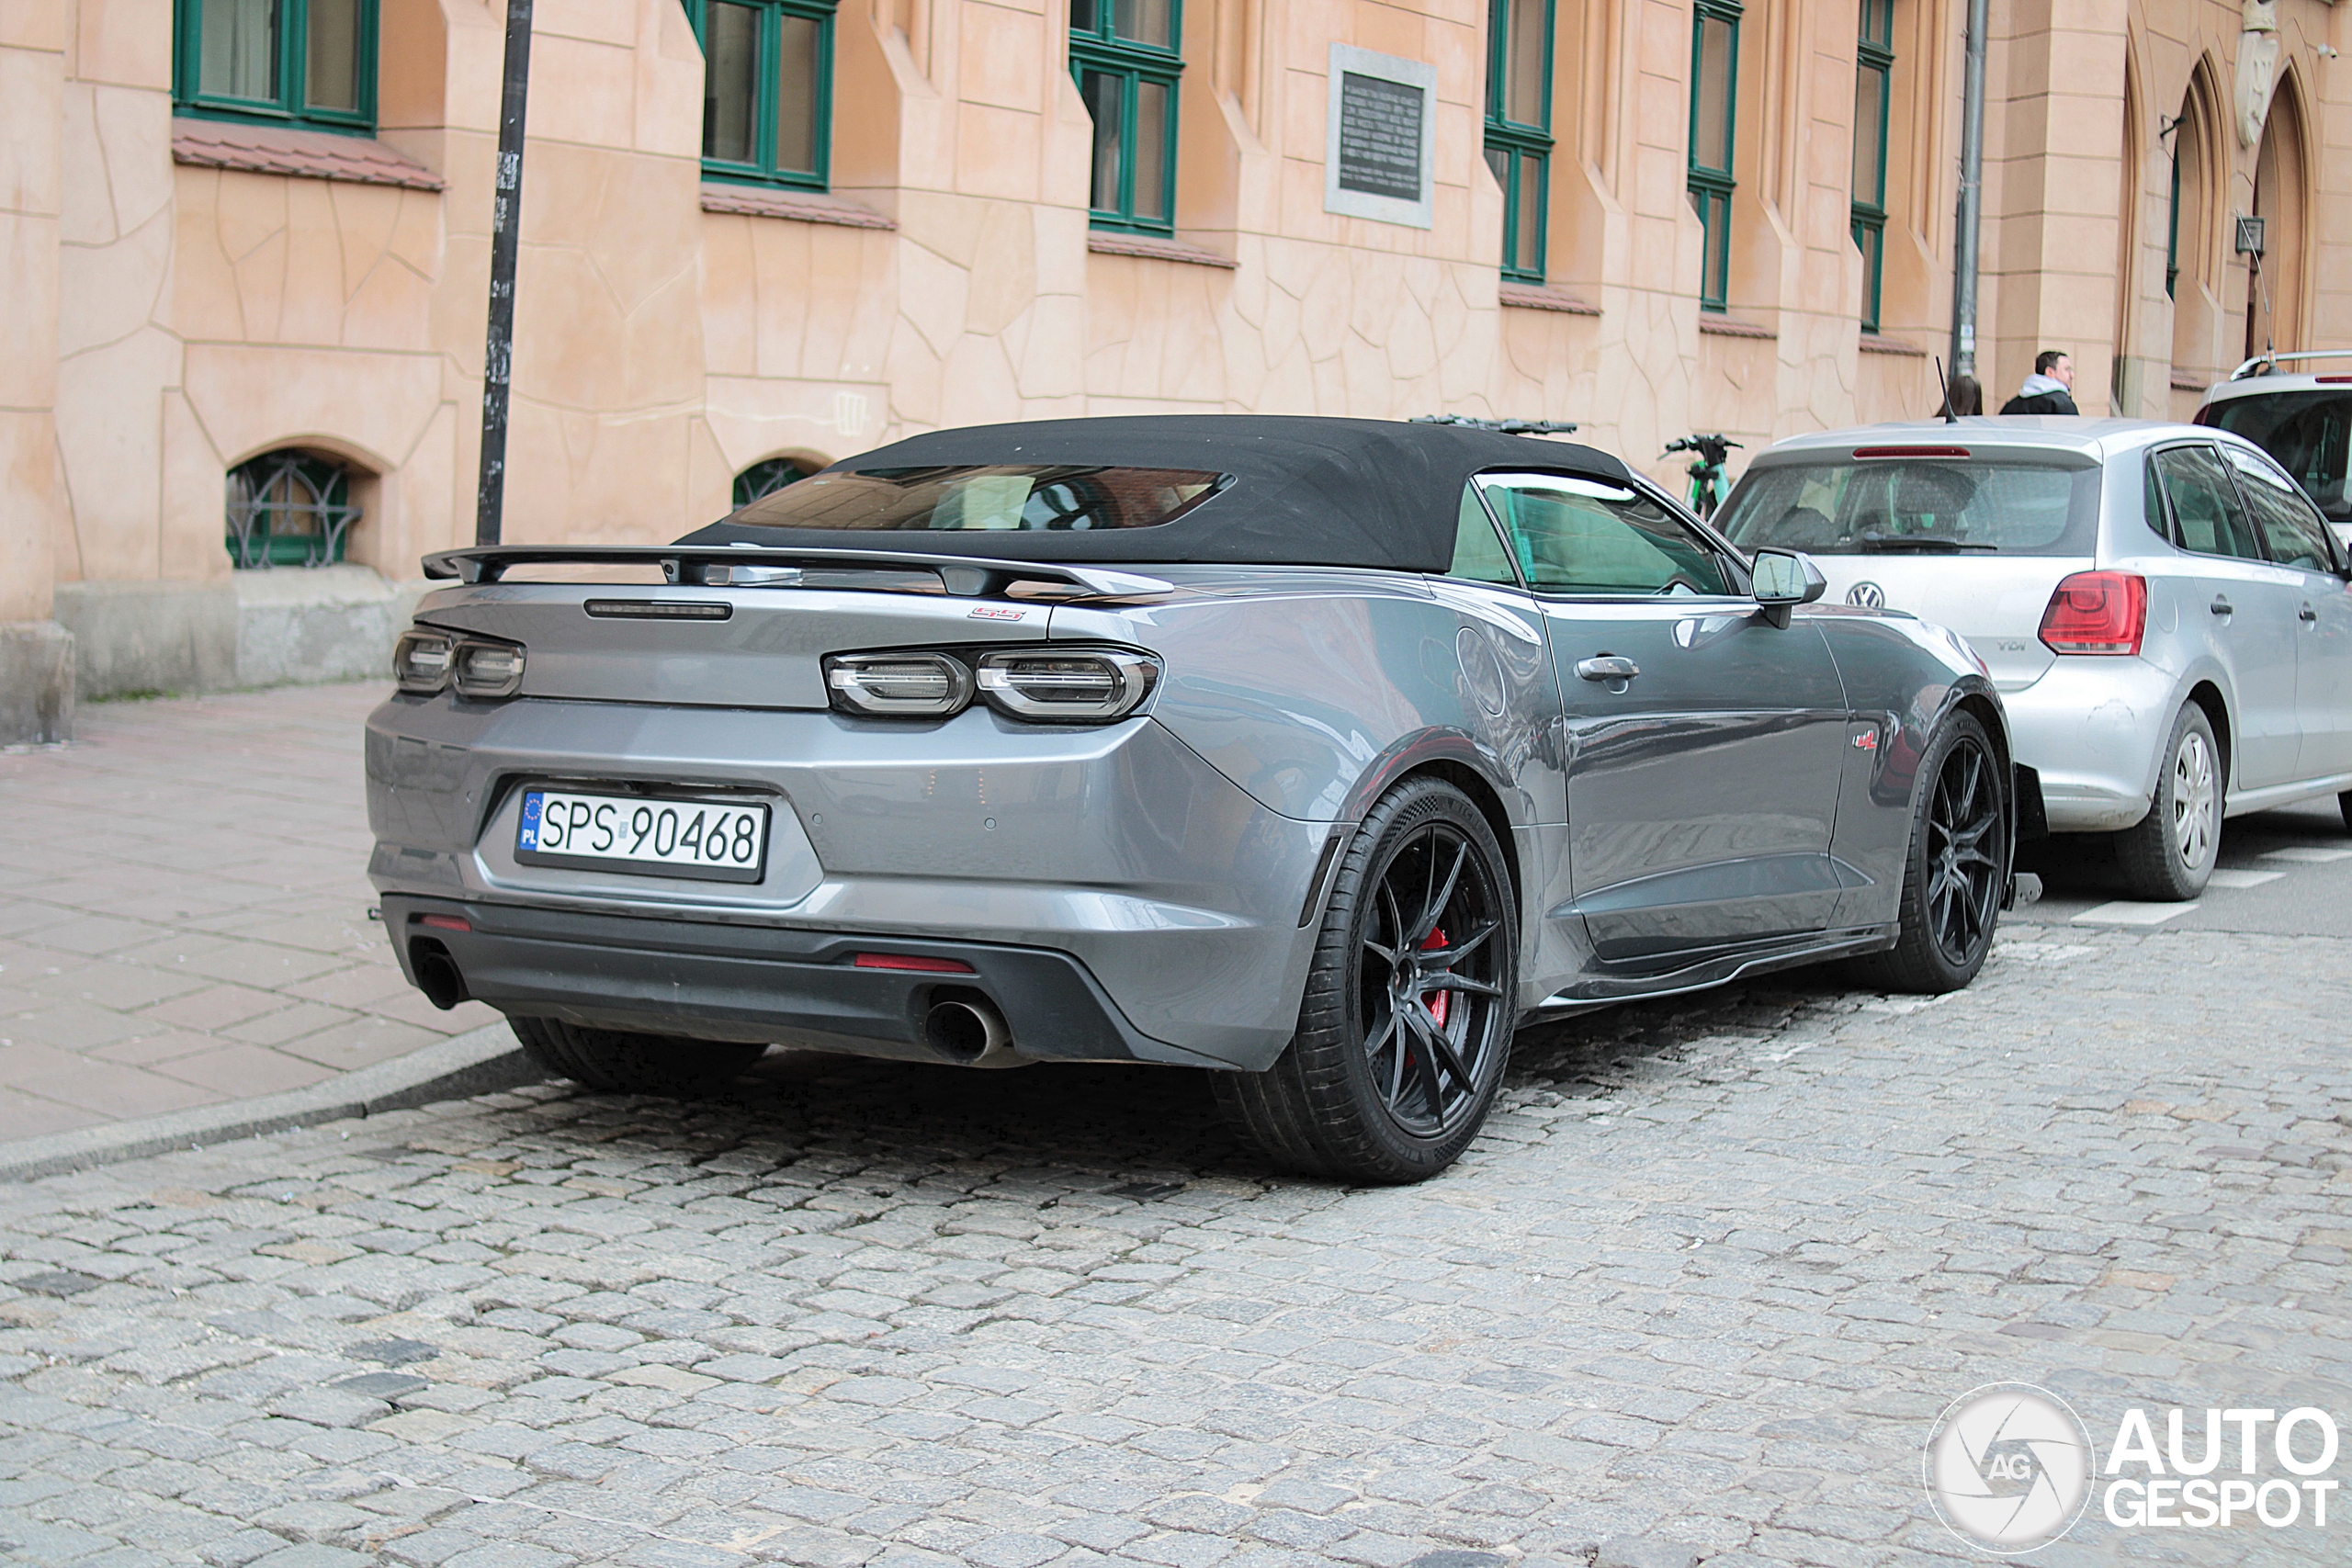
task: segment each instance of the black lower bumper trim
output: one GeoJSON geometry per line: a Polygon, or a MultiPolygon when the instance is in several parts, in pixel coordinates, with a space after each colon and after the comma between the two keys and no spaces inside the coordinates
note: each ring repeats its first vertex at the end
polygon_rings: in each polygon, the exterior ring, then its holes
{"type": "Polygon", "coordinates": [[[444,961],[462,978],[463,994],[512,1016],[546,1017],[587,1026],[934,1061],[945,1058],[925,1043],[923,1020],[936,996],[985,996],[1003,1013],[1016,1052],[1040,1059],[1102,1062],[1148,1061],[1214,1065],[1193,1052],[1140,1035],[1075,956],[1053,950],[578,912],[504,904],[390,896],[382,898],[385,923],[411,984],[447,990],[444,961]],[[857,966],[858,953],[876,953],[961,962],[974,973],[939,973],[857,966]]]}

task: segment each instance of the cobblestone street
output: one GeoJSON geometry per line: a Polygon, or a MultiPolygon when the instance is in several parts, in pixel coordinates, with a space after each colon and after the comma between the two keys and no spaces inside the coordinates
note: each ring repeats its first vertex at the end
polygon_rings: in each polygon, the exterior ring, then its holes
{"type": "MultiPolygon", "coordinates": [[[[1233,1152],[1197,1078],[1175,1071],[1041,1068],[994,1075],[774,1055],[727,1102],[686,1108],[542,1088],[0,1189],[0,1556],[38,1565],[476,1568],[719,1564],[1404,1563],[1871,1563],[1978,1558],[1935,1521],[1920,1490],[1920,1445],[1937,1411],[1975,1384],[2018,1378],[2065,1395],[2105,1453],[2125,1407],[2351,1405],[2346,943],[2327,938],[2014,925],[1974,988],[1928,1004],[1849,992],[1808,973],[1525,1032],[1504,1107],[1459,1168],[1419,1190],[1347,1190],[1276,1178],[1233,1152]]],[[[2098,1507],[2033,1562],[2340,1562],[2345,1528],[2119,1530],[2098,1507]]]]}

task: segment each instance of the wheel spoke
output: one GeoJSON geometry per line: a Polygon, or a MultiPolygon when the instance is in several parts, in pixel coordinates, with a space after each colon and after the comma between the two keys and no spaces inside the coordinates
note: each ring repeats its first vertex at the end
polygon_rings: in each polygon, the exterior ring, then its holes
{"type": "MultiPolygon", "coordinates": [[[[1433,887],[1430,900],[1403,945],[1418,949],[1438,926],[1445,907],[1450,900],[1469,852],[1469,846],[1466,840],[1457,845],[1456,853],[1441,887],[1433,887]]],[[[1435,863],[1434,843],[1432,849],[1432,874],[1435,863]]]]}
{"type": "Polygon", "coordinates": [[[1424,991],[1450,991],[1487,997],[1499,998],[1502,994],[1500,988],[1487,982],[1451,973],[1425,976],[1422,983],[1424,991]]]}
{"type": "Polygon", "coordinates": [[[1416,1002],[1415,1010],[1418,1015],[1414,1021],[1418,1033],[1438,1063],[1452,1076],[1464,1093],[1470,1089],[1471,1077],[1453,1041],[1421,1005],[1416,1002]]]}
{"type": "Polygon", "coordinates": [[[1424,964],[1439,964],[1449,968],[1469,955],[1499,928],[1499,921],[1488,920],[1474,933],[1448,947],[1421,950],[1419,955],[1424,964]]]}

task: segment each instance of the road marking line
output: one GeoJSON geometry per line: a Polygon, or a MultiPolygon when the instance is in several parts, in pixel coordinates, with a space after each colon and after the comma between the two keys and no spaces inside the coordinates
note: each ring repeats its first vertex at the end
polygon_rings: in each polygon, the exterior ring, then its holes
{"type": "Polygon", "coordinates": [[[2332,849],[2311,847],[2290,847],[2264,852],[2262,858],[2299,863],[2327,863],[2352,858],[2352,849],[2332,849]]]}
{"type": "Polygon", "coordinates": [[[2111,924],[2153,926],[2195,910],[2200,906],[2194,900],[2181,903],[2159,903],[2127,901],[2112,901],[2099,905],[2073,916],[2070,924],[2111,924]]]}
{"type": "Polygon", "coordinates": [[[2210,874],[2210,886],[2238,889],[2256,886],[2283,878],[2283,872],[2217,868],[2210,874]]]}

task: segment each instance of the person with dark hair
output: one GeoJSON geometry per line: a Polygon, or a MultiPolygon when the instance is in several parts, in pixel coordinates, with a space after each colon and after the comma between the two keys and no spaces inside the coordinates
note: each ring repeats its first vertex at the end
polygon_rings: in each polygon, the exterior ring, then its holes
{"type": "Polygon", "coordinates": [[[2033,373],[2025,378],[2019,393],[2004,405],[2001,414],[2050,414],[2078,415],[2080,412],[2070,395],[2075,368],[2070,355],[2064,351],[2045,350],[2036,355],[2033,373]]]}
{"type": "Polygon", "coordinates": [[[1943,406],[1939,411],[1937,418],[1957,418],[1981,415],[1984,412],[1982,388],[1973,377],[1963,373],[1953,376],[1950,380],[1943,406]]]}

